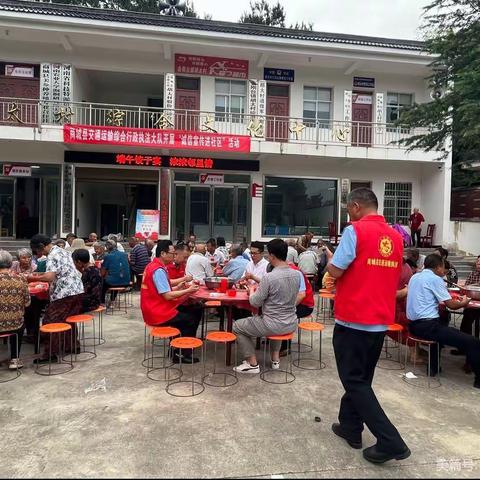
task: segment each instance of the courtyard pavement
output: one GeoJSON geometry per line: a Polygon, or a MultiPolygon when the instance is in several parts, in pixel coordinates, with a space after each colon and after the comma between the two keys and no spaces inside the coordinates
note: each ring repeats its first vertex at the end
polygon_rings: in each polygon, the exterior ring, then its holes
{"type": "MultiPolygon", "coordinates": [[[[461,368],[464,359],[451,356],[448,348],[443,359],[442,385],[435,389],[416,388],[403,381],[402,372],[377,369],[374,386],[383,407],[410,447],[412,454],[407,460],[374,467],[363,459],[361,450],[353,450],[331,432],[331,424],[336,421],[339,402],[343,389],[337,376],[331,343],[333,326],[327,326],[323,340],[324,371],[315,372],[294,370],[297,379],[289,385],[269,385],[256,376],[242,376],[236,386],[224,389],[208,387],[198,397],[182,399],[166,395],[164,384],[149,380],[142,365],[144,329],[136,294],[130,313],[104,317],[106,344],[97,348],[97,358],[75,365],[74,371],[54,377],[43,377],[35,374],[31,364],[25,367],[19,379],[0,385],[1,477],[71,478],[90,477],[150,478],[154,477],[293,478],[356,478],[435,477],[472,478],[480,476],[480,390],[473,389],[473,376],[464,374],[461,368]]],[[[366,428],[363,437],[364,447],[373,445],[374,439],[366,428]]],[[[0,368],[0,381],[8,373],[3,364],[0,368]]],[[[1,345],[0,358],[6,358],[6,346],[1,345]]],[[[24,355],[31,354],[31,345],[25,345],[24,355]]],[[[211,366],[211,354],[206,364],[211,366]]]]}

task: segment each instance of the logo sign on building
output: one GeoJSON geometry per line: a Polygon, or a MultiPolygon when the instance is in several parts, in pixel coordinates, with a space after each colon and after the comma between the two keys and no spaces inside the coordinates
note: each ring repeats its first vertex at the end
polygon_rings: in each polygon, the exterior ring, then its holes
{"type": "Polygon", "coordinates": [[[252,197],[255,198],[262,198],[263,196],[263,186],[259,184],[255,183],[253,183],[252,186],[252,197]]]}
{"type": "Polygon", "coordinates": [[[223,77],[231,79],[248,79],[249,65],[248,60],[244,60],[204,56],[181,54],[175,54],[175,73],[201,75],[219,77],[223,77]]]}
{"type": "Polygon", "coordinates": [[[14,165],[4,164],[3,167],[3,176],[18,177],[31,177],[32,173],[32,170],[30,166],[14,165]]]}
{"type": "Polygon", "coordinates": [[[34,78],[34,66],[23,66],[11,64],[5,64],[5,76],[11,77],[34,78]]]}
{"type": "Polygon", "coordinates": [[[271,81],[275,81],[294,82],[294,73],[295,73],[293,69],[288,69],[268,68],[264,68],[264,80],[271,81]]]}
{"type": "Polygon", "coordinates": [[[375,78],[371,77],[358,77],[354,76],[353,79],[353,87],[362,88],[375,88],[375,78]]]}
{"type": "Polygon", "coordinates": [[[136,217],[135,238],[146,239],[158,240],[159,231],[160,211],[158,210],[137,210],[136,217]]]}
{"type": "Polygon", "coordinates": [[[170,130],[148,129],[117,127],[106,127],[66,124],[64,128],[64,142],[70,144],[88,144],[134,146],[174,149],[231,152],[250,152],[251,140],[249,136],[239,135],[216,134],[203,132],[188,132],[181,130],[170,130]]]}
{"type": "Polygon", "coordinates": [[[255,116],[257,114],[258,96],[258,81],[253,79],[250,79],[248,83],[248,91],[249,95],[248,98],[248,112],[251,116],[255,116]]]}
{"type": "Polygon", "coordinates": [[[222,174],[200,174],[199,177],[199,183],[207,185],[223,185],[224,183],[224,175],[222,174]]]}
{"type": "Polygon", "coordinates": [[[371,95],[353,94],[353,103],[357,104],[361,104],[370,105],[373,103],[371,95]]]}

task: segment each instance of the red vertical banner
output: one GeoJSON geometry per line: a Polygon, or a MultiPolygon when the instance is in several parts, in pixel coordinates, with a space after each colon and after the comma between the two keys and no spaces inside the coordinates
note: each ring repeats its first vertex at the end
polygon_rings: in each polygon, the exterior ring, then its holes
{"type": "Polygon", "coordinates": [[[169,170],[162,168],[160,174],[160,223],[159,234],[162,236],[167,236],[169,233],[169,208],[170,200],[169,202],[170,192],[170,181],[169,170]]]}

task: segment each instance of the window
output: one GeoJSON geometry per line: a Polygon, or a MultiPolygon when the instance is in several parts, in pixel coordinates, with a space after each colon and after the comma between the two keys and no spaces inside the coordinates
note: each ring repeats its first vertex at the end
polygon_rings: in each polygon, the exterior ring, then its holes
{"type": "Polygon", "coordinates": [[[386,120],[387,124],[392,124],[396,122],[401,116],[402,112],[407,108],[413,105],[413,94],[391,93],[387,93],[387,113],[386,120]]]}
{"type": "Polygon", "coordinates": [[[296,236],[304,234],[306,230],[310,230],[316,235],[328,236],[328,222],[336,222],[337,214],[337,181],[331,180],[274,177],[265,177],[265,189],[263,235],[268,237],[277,236],[283,237],[288,236],[296,236]]]}
{"type": "Polygon", "coordinates": [[[328,128],[328,125],[331,119],[332,107],[332,90],[328,88],[312,87],[304,87],[304,98],[303,109],[304,125],[311,127],[315,127],[317,122],[324,128],[328,128]]]}
{"type": "Polygon", "coordinates": [[[412,183],[385,183],[384,206],[384,215],[388,223],[394,224],[399,223],[404,225],[408,225],[408,220],[411,214],[412,196],[412,183]]]}
{"type": "Polygon", "coordinates": [[[242,81],[224,80],[215,80],[215,117],[216,121],[224,121],[228,120],[234,122],[242,122],[246,107],[246,82],[242,81]]]}

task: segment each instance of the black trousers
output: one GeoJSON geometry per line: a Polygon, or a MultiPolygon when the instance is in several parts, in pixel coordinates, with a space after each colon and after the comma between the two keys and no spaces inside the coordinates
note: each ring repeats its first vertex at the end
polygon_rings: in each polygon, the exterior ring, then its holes
{"type": "Polygon", "coordinates": [[[175,317],[167,322],[161,324],[161,326],[169,326],[177,328],[181,332],[181,336],[188,337],[196,337],[197,325],[193,317],[187,313],[179,311],[175,317]]]}
{"type": "MultiPolygon", "coordinates": [[[[411,321],[409,325],[409,329],[412,334],[422,339],[438,342],[441,347],[446,346],[456,347],[457,349],[466,353],[467,360],[475,374],[477,380],[480,380],[480,340],[470,335],[457,330],[457,329],[444,325],[436,318],[431,320],[423,320],[411,321]]],[[[437,344],[431,347],[431,363],[430,367],[432,375],[438,373],[437,356],[437,344]]]]}
{"type": "Polygon", "coordinates": [[[421,230],[412,230],[411,233],[412,242],[413,246],[420,247],[421,239],[421,230]],[[415,239],[416,236],[416,241],[415,239]]]}
{"type": "Polygon", "coordinates": [[[469,335],[472,335],[472,327],[475,321],[480,322],[480,309],[465,308],[463,314],[462,323],[461,321],[460,331],[469,335]]]}
{"type": "Polygon", "coordinates": [[[365,424],[371,432],[377,439],[377,446],[380,451],[393,454],[404,451],[406,446],[398,431],[390,421],[381,407],[372,388],[372,383],[376,365],[380,355],[384,339],[385,332],[367,332],[345,327],[337,324],[334,329],[333,340],[333,345],[339,376],[345,391],[341,401],[338,419],[344,432],[354,441],[360,440],[365,424]]]}

